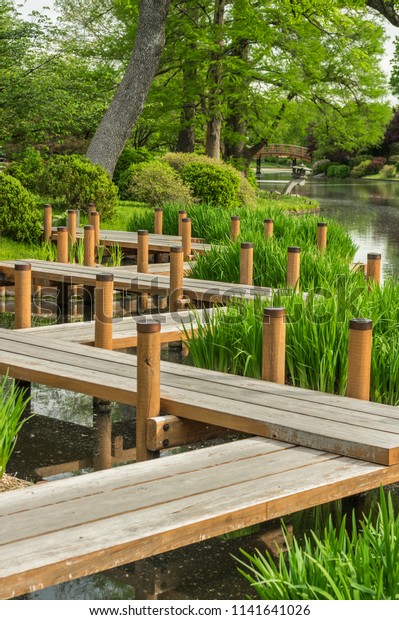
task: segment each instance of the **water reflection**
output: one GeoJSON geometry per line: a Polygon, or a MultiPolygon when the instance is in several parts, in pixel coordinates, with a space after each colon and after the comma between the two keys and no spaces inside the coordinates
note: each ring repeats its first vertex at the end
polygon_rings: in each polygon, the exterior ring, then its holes
{"type": "MultiPolygon", "coordinates": [[[[317,200],[320,204],[322,214],[341,223],[351,235],[358,247],[355,259],[361,262],[367,262],[367,252],[376,252],[382,254],[382,266],[384,275],[399,274],[399,182],[391,181],[370,181],[357,179],[322,179],[315,178],[307,180],[305,186],[298,188],[298,194],[317,200]]],[[[260,186],[267,191],[281,191],[281,183],[286,181],[274,180],[271,175],[263,175],[260,186]]]]}

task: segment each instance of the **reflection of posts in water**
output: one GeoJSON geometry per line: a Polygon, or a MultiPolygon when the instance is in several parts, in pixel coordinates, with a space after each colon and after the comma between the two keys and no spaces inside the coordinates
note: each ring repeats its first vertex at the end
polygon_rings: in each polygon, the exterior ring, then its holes
{"type": "Polygon", "coordinates": [[[97,398],[93,398],[93,421],[94,443],[93,465],[94,471],[104,470],[110,468],[112,464],[112,426],[111,405],[110,401],[97,398]]]}

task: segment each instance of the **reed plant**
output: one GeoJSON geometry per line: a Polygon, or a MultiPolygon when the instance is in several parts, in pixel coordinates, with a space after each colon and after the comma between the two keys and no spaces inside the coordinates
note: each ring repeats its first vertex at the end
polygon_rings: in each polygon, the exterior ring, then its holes
{"type": "Polygon", "coordinates": [[[240,564],[239,572],[252,584],[258,598],[266,600],[399,600],[399,516],[395,514],[391,494],[385,495],[381,488],[380,499],[376,515],[371,512],[357,524],[353,511],[350,528],[346,528],[346,517],[344,516],[339,526],[335,528],[330,515],[323,533],[319,536],[313,531],[300,542],[284,528],[286,552],[280,550],[277,562],[275,562],[269,552],[252,555],[242,550],[245,560],[238,560],[240,564]]]}
{"type": "Polygon", "coordinates": [[[350,318],[371,318],[373,322],[373,341],[370,397],[372,401],[395,405],[399,405],[399,363],[397,353],[399,345],[399,284],[394,280],[388,280],[383,287],[373,286],[369,287],[359,273],[339,277],[328,287],[311,289],[306,295],[297,295],[291,292],[276,292],[271,299],[257,298],[253,301],[239,299],[229,302],[226,309],[216,309],[202,323],[197,317],[191,327],[186,325],[187,345],[193,364],[199,367],[256,378],[261,378],[262,351],[263,309],[268,306],[285,307],[287,314],[286,377],[289,384],[300,387],[338,394],[345,394],[347,381],[348,323],[350,318]]]}
{"type": "Polygon", "coordinates": [[[29,418],[22,418],[24,412],[28,401],[25,391],[16,387],[15,381],[9,382],[6,375],[0,384],[0,479],[2,478],[9,460],[15,447],[18,433],[23,425],[29,418]]]}
{"type": "Polygon", "coordinates": [[[117,243],[110,245],[108,249],[109,255],[107,262],[108,266],[117,267],[121,266],[123,259],[124,255],[121,246],[117,243]]]}

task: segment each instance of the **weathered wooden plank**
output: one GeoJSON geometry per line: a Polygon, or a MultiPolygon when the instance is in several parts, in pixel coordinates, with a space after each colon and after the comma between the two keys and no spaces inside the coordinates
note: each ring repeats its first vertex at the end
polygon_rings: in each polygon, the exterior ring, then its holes
{"type": "Polygon", "coordinates": [[[184,419],[169,415],[149,418],[147,424],[147,449],[154,451],[180,446],[221,436],[226,436],[228,429],[184,419]]]}
{"type": "MultiPolygon", "coordinates": [[[[387,468],[340,457],[310,464],[296,476],[292,469],[271,475],[262,467],[258,478],[235,482],[234,477],[230,476],[230,484],[223,493],[217,485],[218,467],[213,472],[214,489],[170,500],[155,506],[135,509],[135,503],[141,496],[138,492],[131,496],[131,506],[129,511],[97,521],[95,527],[88,523],[10,543],[0,547],[0,597],[6,598],[116,566],[188,544],[314,505],[392,482],[399,477],[399,466],[387,468]]],[[[141,464],[160,470],[166,458],[160,461],[141,464]]],[[[14,532],[19,532],[17,514],[13,518],[14,532]]],[[[303,448],[294,448],[288,452],[304,452],[303,448]]],[[[38,489],[37,494],[45,491],[45,486],[38,489]]],[[[223,480],[228,477],[224,467],[223,480]]],[[[87,475],[87,487],[92,482],[87,475]]],[[[193,455],[185,454],[188,461],[193,455]]]]}
{"type": "MultiPolygon", "coordinates": [[[[399,461],[399,422],[396,409],[380,405],[373,405],[382,413],[377,417],[364,412],[357,412],[354,405],[350,415],[337,404],[331,406],[326,395],[318,394],[318,403],[284,398],[284,392],[264,397],[262,390],[263,382],[252,380],[250,389],[221,384],[212,382],[212,372],[208,371],[209,383],[206,371],[201,371],[201,379],[197,379],[197,370],[193,369],[183,377],[179,376],[180,368],[168,363],[162,363],[162,378],[161,404],[163,412],[200,422],[260,435],[385,464],[393,464],[399,461]],[[391,416],[384,416],[384,412],[395,414],[391,416]]],[[[39,343],[35,337],[4,330],[0,339],[0,370],[10,368],[10,374],[16,377],[74,390],[100,397],[135,404],[136,393],[135,376],[136,358],[110,351],[102,351],[65,342],[54,342],[39,343]],[[29,357],[25,356],[29,345],[29,357]]]]}
{"type": "Polygon", "coordinates": [[[247,441],[237,441],[190,452],[190,458],[184,453],[173,455],[173,459],[169,458],[162,458],[162,468],[149,468],[146,462],[132,465],[127,465],[117,470],[111,469],[90,473],[90,486],[83,482],[84,477],[74,477],[63,480],[62,486],[58,481],[46,483],[46,492],[44,493],[41,486],[34,485],[27,489],[28,494],[23,493],[3,494],[0,503],[0,516],[12,515],[26,510],[28,500],[30,509],[51,505],[58,505],[75,498],[94,496],[93,500],[98,494],[120,489],[133,485],[144,484],[156,480],[162,480],[166,483],[177,474],[201,471],[204,466],[211,469],[230,463],[291,449],[295,447],[290,444],[257,437],[247,441]]]}

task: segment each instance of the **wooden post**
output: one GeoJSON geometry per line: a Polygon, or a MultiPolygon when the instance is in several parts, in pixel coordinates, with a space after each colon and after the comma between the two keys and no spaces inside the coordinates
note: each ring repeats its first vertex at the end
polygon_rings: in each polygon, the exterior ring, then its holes
{"type": "Polygon", "coordinates": [[[179,210],[178,215],[178,236],[182,236],[182,219],[186,218],[187,216],[186,210],[179,210]]]}
{"type": "Polygon", "coordinates": [[[28,263],[20,263],[16,262],[14,267],[15,289],[15,329],[27,328],[31,327],[31,318],[32,306],[31,293],[32,286],[31,265],[28,263]]]}
{"type": "Polygon", "coordinates": [[[160,208],[155,208],[154,213],[154,233],[157,234],[162,235],[163,223],[163,212],[162,208],[158,207],[160,208]]]}
{"type": "Polygon", "coordinates": [[[375,253],[367,253],[367,276],[368,280],[374,281],[375,283],[380,284],[381,278],[381,254],[375,253]]]}
{"type": "Polygon", "coordinates": [[[190,260],[191,256],[191,243],[192,227],[191,218],[183,218],[181,222],[182,238],[182,243],[184,256],[184,260],[190,260]]]}
{"type": "MultiPolygon", "coordinates": [[[[113,274],[105,273],[96,275],[95,302],[95,333],[94,346],[110,350],[112,349],[113,288],[113,274]]],[[[93,426],[95,441],[95,446],[93,460],[93,466],[95,471],[112,468],[112,423],[111,402],[103,399],[93,398],[93,426]]]]}
{"type": "Polygon", "coordinates": [[[101,273],[96,276],[95,301],[95,335],[94,346],[105,349],[112,350],[112,336],[113,324],[112,326],[113,310],[114,276],[110,273],[101,273]]]}
{"type": "Polygon", "coordinates": [[[265,240],[269,238],[273,237],[274,229],[274,220],[272,219],[264,219],[264,238],[265,240]]]}
{"type": "Polygon", "coordinates": [[[286,312],[284,308],[273,307],[264,309],[263,324],[262,368],[262,379],[281,384],[285,384],[285,359],[286,337],[286,312]]]}
{"type": "Polygon", "coordinates": [[[76,243],[76,228],[77,214],[76,210],[68,210],[67,215],[68,240],[69,246],[71,246],[76,243]]]}
{"type": "Polygon", "coordinates": [[[327,223],[323,222],[318,222],[317,225],[317,246],[318,250],[322,253],[326,250],[327,244],[327,223]]]}
{"type": "Polygon", "coordinates": [[[361,318],[349,320],[348,364],[348,376],[346,396],[369,401],[370,396],[370,379],[371,361],[372,339],[372,320],[361,318]]]}
{"type": "Polygon", "coordinates": [[[241,246],[240,255],[240,284],[249,285],[253,285],[253,243],[242,242],[240,248],[241,246]]]}
{"type": "Polygon", "coordinates": [[[183,269],[184,265],[183,248],[180,246],[172,246],[170,249],[170,281],[169,304],[169,312],[177,312],[179,308],[179,301],[183,295],[183,269]]]}
{"type": "Polygon", "coordinates": [[[87,206],[88,213],[90,219],[90,213],[96,211],[97,211],[96,204],[94,203],[88,203],[87,206]]]}
{"type": "Polygon", "coordinates": [[[85,225],[84,228],[84,265],[90,267],[95,267],[95,242],[94,244],[95,238],[94,227],[91,225],[85,225]]]}
{"type": "Polygon", "coordinates": [[[160,323],[154,321],[148,322],[137,321],[137,393],[136,416],[136,461],[142,461],[147,460],[158,456],[159,452],[152,452],[147,449],[147,419],[160,415],[160,331],[161,327],[160,323]]]}
{"type": "MultiPolygon", "coordinates": [[[[148,273],[149,254],[148,251],[148,230],[139,230],[137,234],[138,236],[137,263],[137,271],[140,273],[148,273]]],[[[148,308],[148,293],[140,293],[138,296],[138,302],[139,306],[138,310],[145,312],[148,308]]]]}
{"type": "Polygon", "coordinates": [[[44,219],[43,238],[44,242],[50,241],[51,240],[52,230],[52,206],[49,204],[45,204],[44,207],[44,219]]]}
{"type": "Polygon", "coordinates": [[[69,263],[68,237],[68,232],[67,227],[57,227],[57,261],[63,263],[69,263]]]}
{"type": "Polygon", "coordinates": [[[230,228],[230,237],[233,242],[235,242],[238,238],[240,234],[240,217],[238,216],[233,216],[231,217],[230,228]]]}
{"type": "Polygon", "coordinates": [[[100,213],[97,211],[90,211],[89,220],[90,225],[92,225],[94,229],[94,239],[95,247],[97,248],[100,244],[100,213]]]}
{"type": "Polygon", "coordinates": [[[299,289],[300,267],[300,247],[290,246],[292,247],[288,247],[287,268],[287,286],[294,289],[296,293],[299,289]]]}

